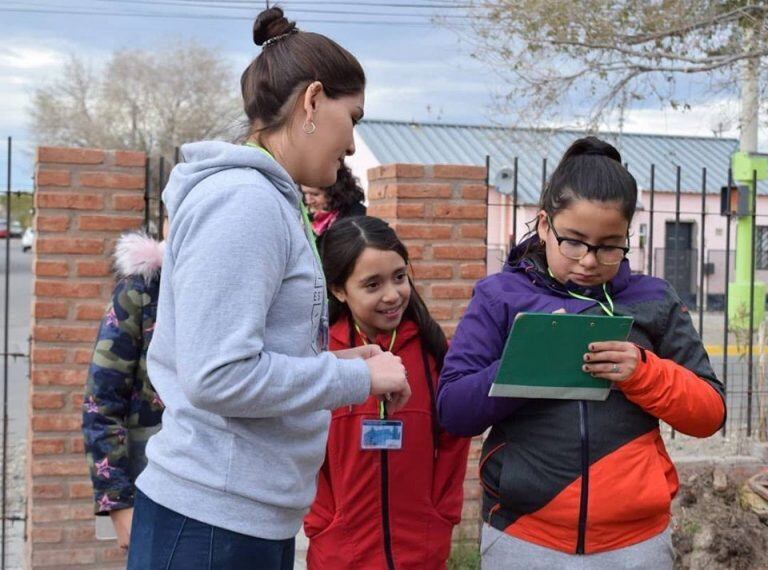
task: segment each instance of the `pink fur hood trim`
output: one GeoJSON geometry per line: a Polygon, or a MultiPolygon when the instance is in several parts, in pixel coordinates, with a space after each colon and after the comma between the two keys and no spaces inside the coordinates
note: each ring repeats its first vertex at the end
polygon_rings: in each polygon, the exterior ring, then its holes
{"type": "Polygon", "coordinates": [[[141,232],[123,234],[118,240],[115,251],[115,263],[117,272],[121,277],[140,276],[147,282],[153,279],[161,268],[165,246],[165,242],[160,242],[141,232]]]}

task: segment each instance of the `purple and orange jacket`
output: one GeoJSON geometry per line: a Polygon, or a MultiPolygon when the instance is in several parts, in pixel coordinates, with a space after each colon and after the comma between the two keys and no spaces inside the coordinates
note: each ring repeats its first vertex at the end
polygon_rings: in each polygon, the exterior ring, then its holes
{"type": "MultiPolygon", "coordinates": [[[[626,259],[607,286],[617,314],[635,317],[629,340],[641,348],[642,359],[631,378],[615,384],[606,401],[585,401],[488,397],[506,340],[516,315],[521,312],[602,313],[597,302],[572,298],[568,290],[602,301],[602,288],[586,289],[570,283],[563,285],[547,275],[545,262],[536,255],[523,255],[527,242],[512,250],[503,271],[478,282],[467,310],[454,335],[440,378],[437,409],[442,427],[457,436],[477,436],[490,427],[480,460],[480,478],[483,489],[482,515],[486,523],[519,539],[571,554],[591,554],[633,545],[665,531],[670,521],[670,504],[678,489],[678,477],[660,436],[659,419],[686,435],[709,437],[721,427],[725,418],[724,387],[716,377],[687,309],[671,286],[659,278],[632,274],[626,259]]],[[[557,359],[557,346],[552,347],[552,357],[557,359]]]]}

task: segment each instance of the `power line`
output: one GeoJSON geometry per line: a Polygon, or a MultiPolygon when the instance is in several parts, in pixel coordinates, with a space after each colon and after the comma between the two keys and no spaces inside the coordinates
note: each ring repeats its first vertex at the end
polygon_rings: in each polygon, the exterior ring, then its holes
{"type": "MultiPolygon", "coordinates": [[[[198,1],[170,0],[96,0],[101,2],[138,4],[156,6],[177,6],[201,8],[209,8],[235,10],[245,10],[245,7],[212,3],[208,0],[198,1]]],[[[321,8],[297,8],[291,10],[291,14],[309,13],[314,14],[352,15],[391,17],[430,17],[431,14],[415,12],[400,13],[396,12],[379,12],[321,8]]],[[[341,2],[327,2],[323,4],[363,6],[390,8],[415,8],[422,9],[427,8],[433,10],[437,8],[443,9],[450,6],[430,5],[397,5],[378,3],[368,3],[339,1],[341,2]]],[[[461,19],[468,19],[469,15],[451,15],[441,15],[440,18],[461,19]]],[[[295,5],[317,5],[310,2],[294,2],[295,5]]],[[[451,8],[458,8],[458,5],[452,5],[451,8]]]]}
{"type": "MultiPolygon", "coordinates": [[[[17,8],[0,7],[0,12],[14,13],[56,14],[73,16],[80,15],[126,17],[156,19],[194,19],[217,20],[252,20],[253,16],[243,16],[212,14],[151,13],[143,12],[114,12],[106,11],[47,9],[17,8]]],[[[399,26],[433,27],[432,23],[423,21],[357,20],[321,19],[302,18],[301,23],[344,25],[366,25],[399,26]]]]}

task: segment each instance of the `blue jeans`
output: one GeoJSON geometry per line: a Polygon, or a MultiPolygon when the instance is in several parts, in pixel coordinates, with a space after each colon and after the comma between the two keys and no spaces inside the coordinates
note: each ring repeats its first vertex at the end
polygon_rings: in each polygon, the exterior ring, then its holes
{"type": "Polygon", "coordinates": [[[156,503],[137,489],[135,499],[127,570],[292,570],[294,562],[295,539],[271,540],[248,536],[203,523],[177,513],[156,503]]]}

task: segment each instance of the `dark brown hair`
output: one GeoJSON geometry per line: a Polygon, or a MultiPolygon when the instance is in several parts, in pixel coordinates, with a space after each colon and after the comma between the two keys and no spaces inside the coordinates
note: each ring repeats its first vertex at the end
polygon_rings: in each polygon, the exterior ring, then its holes
{"type": "Polygon", "coordinates": [[[274,7],[263,11],[257,17],[253,27],[253,42],[259,46],[264,46],[261,53],[254,59],[241,76],[241,86],[245,112],[252,129],[261,132],[275,131],[285,125],[290,116],[298,94],[315,80],[321,82],[326,96],[333,99],[362,92],[366,83],[364,71],[354,56],[332,40],[320,34],[298,30],[295,23],[285,19],[282,8],[274,7]]]}
{"type": "MultiPolygon", "coordinates": [[[[590,136],[575,140],[566,151],[541,194],[538,208],[552,218],[559,212],[567,208],[576,200],[581,199],[602,202],[618,202],[625,220],[630,224],[635,214],[638,193],[635,179],[623,165],[621,156],[618,150],[610,144],[594,136],[590,136]]],[[[539,259],[542,263],[546,261],[545,248],[538,239],[532,239],[516,259],[531,257],[539,259]]],[[[530,229],[524,238],[537,235],[539,216],[527,224],[530,229]]]]}
{"type": "Polygon", "coordinates": [[[365,197],[364,192],[360,186],[359,181],[353,174],[348,166],[345,164],[338,170],[336,182],[332,185],[322,189],[325,193],[327,204],[327,210],[332,211],[336,210],[345,213],[357,204],[363,203],[365,197]]]}
{"type": "Polygon", "coordinates": [[[621,205],[622,212],[627,222],[631,223],[635,212],[637,199],[637,187],[635,179],[622,164],[621,156],[617,149],[608,143],[595,137],[586,137],[577,140],[568,148],[543,191],[540,200],[539,207],[552,217],[558,212],[569,207],[573,200],[580,199],[602,202],[616,201],[621,205]]]}
{"type": "MultiPolygon", "coordinates": [[[[367,247],[385,251],[394,251],[408,264],[409,258],[407,249],[390,226],[383,220],[368,215],[341,219],[324,234],[323,266],[328,288],[344,288],[347,280],[354,270],[357,260],[367,247]]],[[[432,317],[409,276],[408,279],[411,286],[411,296],[404,315],[414,321],[417,326],[423,345],[427,352],[433,356],[440,371],[447,349],[447,340],[442,330],[432,317]]],[[[347,305],[330,294],[329,301],[330,323],[334,324],[339,319],[346,316],[351,319],[351,312],[347,305]]]]}

